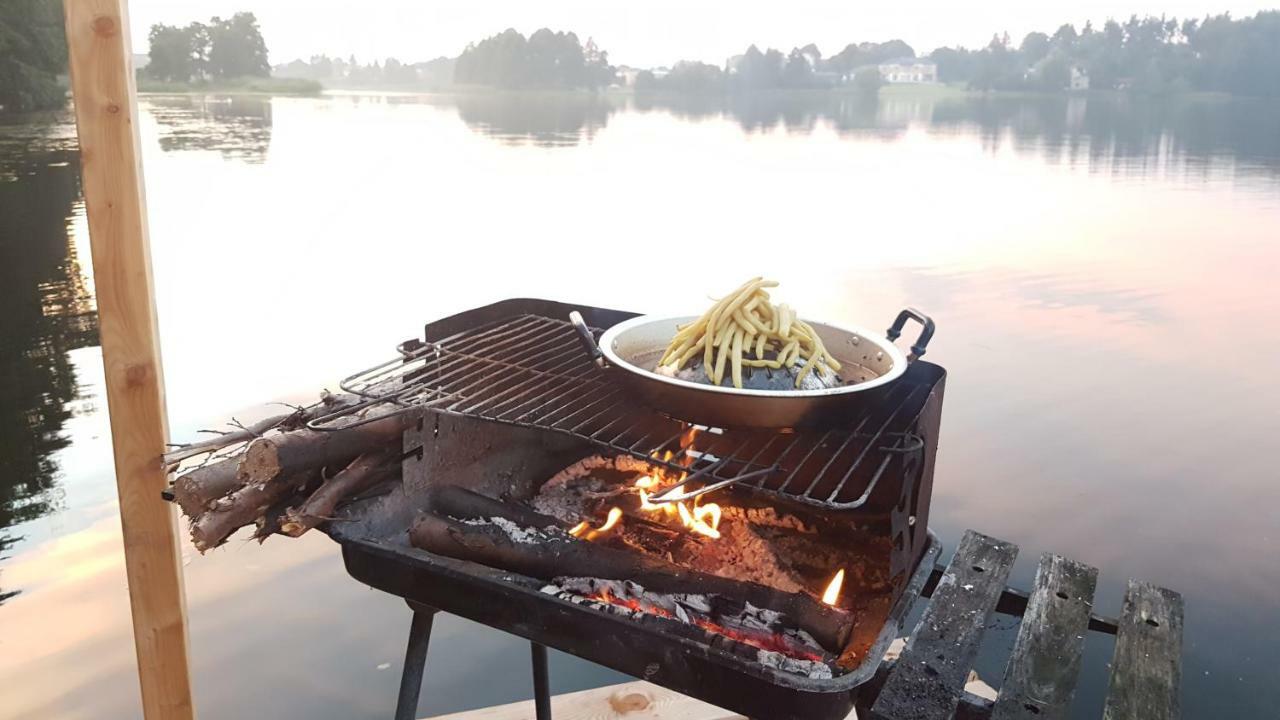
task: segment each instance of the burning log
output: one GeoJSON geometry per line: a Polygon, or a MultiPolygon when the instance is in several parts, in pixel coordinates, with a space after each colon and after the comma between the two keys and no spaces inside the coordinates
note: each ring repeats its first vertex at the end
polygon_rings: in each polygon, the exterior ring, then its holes
{"type": "Polygon", "coordinates": [[[287,508],[280,522],[280,532],[296,538],[324,521],[330,519],[341,501],[371,487],[395,474],[399,467],[399,453],[392,451],[369,452],[355,459],[345,468],[322,485],[300,506],[287,508]]]}
{"type": "Polygon", "coordinates": [[[410,531],[410,541],[415,547],[450,557],[467,560],[545,580],[566,576],[589,577],[632,581],[655,593],[706,594],[727,602],[736,599],[780,613],[779,624],[807,630],[824,647],[838,653],[847,642],[853,619],[850,613],[824,604],[804,593],[785,593],[754,583],[731,580],[688,569],[660,558],[615,549],[571,537],[560,521],[517,505],[505,503],[456,487],[433,487],[428,500],[429,511],[420,515],[410,531]]]}
{"type": "Polygon", "coordinates": [[[350,426],[334,430],[318,431],[303,429],[257,439],[248,446],[239,467],[238,474],[242,484],[264,484],[277,477],[310,472],[328,466],[344,467],[362,454],[399,445],[402,431],[407,427],[408,416],[394,407],[383,406],[372,411],[383,416],[370,422],[364,422],[368,417],[352,416],[350,426]]]}

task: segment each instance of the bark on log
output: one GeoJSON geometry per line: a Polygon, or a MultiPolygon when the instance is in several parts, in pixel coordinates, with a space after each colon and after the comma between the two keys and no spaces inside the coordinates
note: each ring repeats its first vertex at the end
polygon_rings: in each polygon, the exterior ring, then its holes
{"type": "Polygon", "coordinates": [[[300,506],[287,508],[280,521],[280,532],[291,537],[297,537],[330,518],[340,502],[393,476],[399,469],[399,453],[392,451],[380,451],[363,454],[354,460],[345,468],[318,488],[300,506]]]}
{"type": "Polygon", "coordinates": [[[240,459],[238,456],[209,464],[191,471],[177,478],[173,486],[174,499],[188,518],[195,518],[209,509],[215,501],[229,494],[240,487],[241,483],[237,476],[240,459]]]}
{"type": "MultiPolygon", "coordinates": [[[[394,412],[400,408],[384,406],[376,411],[387,415],[374,421],[352,427],[326,431],[303,429],[257,439],[249,445],[240,464],[239,477],[243,484],[264,484],[279,476],[310,472],[325,467],[344,467],[361,454],[400,446],[402,432],[407,427],[408,413],[394,412]]],[[[362,419],[354,415],[352,423],[362,419]]]]}
{"type": "Polygon", "coordinates": [[[191,535],[195,548],[202,553],[221,544],[238,529],[253,523],[275,503],[317,478],[317,473],[302,473],[287,476],[265,484],[248,484],[227,496],[215,501],[214,507],[194,519],[191,525],[191,535]]]}
{"type": "Polygon", "coordinates": [[[212,437],[185,445],[165,453],[162,457],[162,463],[168,468],[172,468],[187,459],[226,448],[237,443],[252,441],[269,431],[289,424],[301,416],[302,410],[290,413],[275,415],[256,422],[246,427],[216,435],[212,437]]]}
{"type": "Polygon", "coordinates": [[[784,614],[792,626],[805,629],[823,646],[837,654],[845,647],[852,624],[852,614],[823,604],[805,594],[785,593],[757,584],[727,579],[695,571],[652,556],[607,547],[569,536],[561,522],[518,505],[488,498],[455,486],[437,486],[428,493],[428,512],[421,514],[410,530],[410,542],[420,549],[546,580],[564,576],[590,577],[634,581],[650,591],[664,593],[700,593],[728,600],[740,600],[784,614]],[[495,523],[470,524],[459,520],[501,518],[520,530],[535,528],[537,532],[510,533],[495,523]]]}
{"type": "Polygon", "coordinates": [[[286,431],[300,428],[308,421],[354,405],[361,400],[356,396],[348,394],[333,395],[327,392],[322,393],[320,401],[304,408],[262,419],[248,426],[178,447],[165,453],[161,459],[165,467],[173,469],[184,460],[204,454],[217,451],[238,443],[251,441],[274,429],[286,431]]]}

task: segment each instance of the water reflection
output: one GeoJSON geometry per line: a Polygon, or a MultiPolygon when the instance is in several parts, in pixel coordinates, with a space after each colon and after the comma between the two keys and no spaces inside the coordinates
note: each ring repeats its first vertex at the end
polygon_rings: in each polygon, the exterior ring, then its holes
{"type": "MultiPolygon", "coordinates": [[[[80,198],[78,153],[56,124],[21,124],[0,126],[0,307],[5,315],[0,339],[0,553],[21,539],[2,532],[6,528],[50,513],[58,507],[56,488],[59,471],[51,456],[72,441],[61,431],[72,413],[69,403],[78,396],[77,378],[68,355],[69,351],[97,344],[97,322],[90,291],[67,229],[80,198]]],[[[19,592],[0,590],[0,604],[19,592]]]]}
{"type": "MultiPolygon", "coordinates": [[[[707,293],[763,271],[782,281],[786,299],[814,314],[883,328],[904,304],[919,304],[940,321],[930,354],[950,370],[932,523],[949,548],[968,526],[1021,543],[1014,583],[1028,586],[1039,552],[1056,551],[1101,567],[1098,612],[1116,614],[1128,576],[1176,587],[1188,597],[1185,680],[1187,717],[1267,717],[1276,706],[1274,622],[1277,600],[1280,490],[1268,452],[1277,432],[1272,370],[1280,361],[1280,333],[1263,319],[1280,313],[1273,272],[1279,215],[1273,108],[1248,101],[1117,106],[1112,99],[881,99],[879,103],[816,95],[734,100],[563,98],[559,109],[533,97],[341,96],[270,101],[271,153],[218,150],[252,145],[252,122],[215,120],[197,99],[144,98],[142,134],[170,419],[180,439],[270,398],[304,400],[348,370],[376,363],[429,319],[506,297],[544,296],[659,313],[685,312],[707,293]],[[172,135],[195,134],[187,148],[215,152],[172,152],[172,135]],[[288,322],[264,322],[264,309],[295,308],[288,322]],[[210,199],[235,212],[209,213],[210,199]]],[[[3,441],[53,465],[35,502],[63,509],[18,527],[0,581],[24,592],[0,609],[2,718],[138,715],[106,413],[78,412],[68,377],[88,396],[101,387],[101,358],[90,348],[11,370],[44,341],[67,291],[67,212],[73,216],[72,244],[82,237],[83,221],[56,154],[74,152],[66,117],[42,129],[10,128],[36,166],[6,160],[0,184],[5,312],[14,305],[19,322],[0,324],[5,361],[3,441]],[[61,417],[72,445],[50,452],[59,432],[32,431],[30,411],[61,417]],[[11,259],[14,231],[40,238],[48,257],[11,259]]],[[[256,546],[239,540],[186,566],[199,708],[206,719],[252,716],[379,717],[392,705],[408,612],[403,603],[350,580],[333,545],[319,535],[256,546]]],[[[519,640],[442,617],[420,716],[528,697],[527,651],[519,640]]],[[[551,672],[557,692],[612,681],[613,675],[566,657],[551,672]]],[[[1105,665],[1079,689],[1083,699],[1106,692],[1105,665]]],[[[40,475],[24,465],[0,493],[40,475]]]]}
{"type": "MultiPolygon", "coordinates": [[[[507,143],[527,142],[541,146],[566,146],[592,141],[618,112],[664,112],[682,120],[731,119],[747,132],[760,133],[779,129],[804,135],[828,127],[843,135],[874,135],[885,138],[896,137],[916,123],[937,134],[977,135],[989,151],[999,150],[1008,139],[1015,152],[1034,155],[1046,161],[1079,164],[1094,172],[1173,173],[1210,178],[1225,162],[1244,170],[1280,176],[1280,101],[1256,99],[1174,98],[1142,99],[1102,96],[1051,96],[1030,98],[995,96],[919,98],[889,96],[878,100],[851,94],[820,92],[792,92],[721,96],[674,95],[604,96],[569,94],[558,96],[512,93],[431,97],[429,103],[455,107],[461,119],[473,130],[507,143]]],[[[421,101],[402,97],[399,102],[421,101]]]]}
{"type": "Polygon", "coordinates": [[[272,133],[272,106],[270,97],[246,95],[212,96],[182,95],[178,96],[148,96],[146,100],[147,110],[159,125],[159,146],[166,152],[198,150],[216,151],[225,158],[236,159],[251,163],[262,163],[267,159],[272,133]]]}
{"type": "Polygon", "coordinates": [[[516,144],[528,143],[544,147],[571,145],[593,139],[597,131],[606,125],[610,115],[620,107],[616,100],[591,94],[504,93],[459,95],[452,99],[462,120],[471,128],[507,143],[516,144]]]}

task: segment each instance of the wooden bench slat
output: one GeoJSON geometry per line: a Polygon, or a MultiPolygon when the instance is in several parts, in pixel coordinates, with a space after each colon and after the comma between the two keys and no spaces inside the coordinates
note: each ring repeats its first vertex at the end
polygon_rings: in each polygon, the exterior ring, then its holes
{"type": "Polygon", "coordinates": [[[1108,694],[1103,714],[1104,720],[1177,720],[1180,716],[1181,659],[1183,624],[1183,597],[1177,592],[1131,579],[1128,584],[1114,654],[1108,694]]]}
{"type": "Polygon", "coordinates": [[[913,632],[894,671],[890,675],[872,708],[872,717],[884,720],[944,720],[951,717],[955,711],[985,630],[985,626],[1002,592],[1018,551],[1017,546],[971,531],[966,532],[919,623],[913,632]]]}
{"type": "Polygon", "coordinates": [[[1085,636],[1087,632],[1098,572],[1096,568],[1046,552],[1041,558],[1029,599],[990,720],[1056,720],[1066,717],[1078,680],[1085,636]]]}

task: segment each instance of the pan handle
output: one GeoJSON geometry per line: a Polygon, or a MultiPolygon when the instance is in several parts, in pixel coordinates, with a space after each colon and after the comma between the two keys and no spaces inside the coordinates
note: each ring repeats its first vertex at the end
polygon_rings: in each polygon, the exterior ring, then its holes
{"type": "Polygon", "coordinates": [[[917,309],[909,307],[901,311],[887,332],[887,338],[891,341],[896,341],[901,334],[908,319],[912,319],[921,324],[922,329],[915,342],[911,347],[911,353],[908,357],[908,361],[914,361],[925,354],[927,345],[930,341],[935,331],[935,323],[931,318],[917,309]]]}
{"type": "Polygon", "coordinates": [[[569,313],[569,319],[577,333],[580,343],[596,365],[603,369],[607,364],[593,333],[579,312],[575,310],[569,313]]]}

